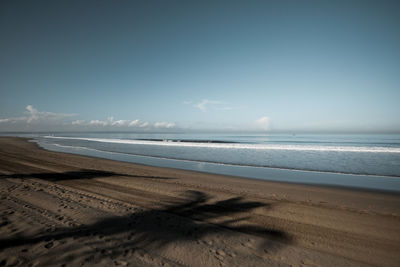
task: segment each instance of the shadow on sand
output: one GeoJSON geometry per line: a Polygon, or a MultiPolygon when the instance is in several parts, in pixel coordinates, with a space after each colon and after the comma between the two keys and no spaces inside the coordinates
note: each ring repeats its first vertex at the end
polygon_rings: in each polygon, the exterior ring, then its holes
{"type": "Polygon", "coordinates": [[[58,173],[56,172],[43,172],[24,174],[20,174],[0,175],[0,178],[18,178],[22,179],[31,178],[36,178],[54,182],[65,180],[84,179],[89,179],[107,177],[114,177],[119,176],[139,178],[160,179],[174,179],[174,178],[155,176],[147,176],[133,175],[121,173],[117,173],[108,171],[94,170],[89,170],[83,169],[83,170],[63,172],[58,173]]]}
{"type": "Polygon", "coordinates": [[[240,232],[272,239],[286,243],[290,241],[290,237],[284,232],[253,225],[243,225],[240,223],[248,218],[234,219],[230,219],[213,223],[203,223],[206,221],[214,220],[228,216],[232,216],[244,212],[248,212],[255,208],[267,206],[259,202],[242,201],[242,198],[232,198],[210,204],[206,203],[209,199],[207,195],[198,191],[187,191],[187,200],[181,203],[171,204],[159,209],[153,209],[141,211],[137,211],[127,216],[118,216],[106,218],[93,224],[74,227],[59,228],[50,233],[46,233],[33,237],[0,239],[0,249],[23,245],[32,244],[50,240],[58,240],[71,237],[75,238],[98,235],[104,238],[116,236],[122,233],[129,233],[128,237],[124,240],[118,240],[125,248],[128,246],[139,247],[154,246],[161,247],[171,242],[180,241],[191,241],[198,240],[209,235],[217,234],[225,229],[232,231],[230,234],[234,234],[234,232],[240,232]]]}
{"type": "MultiPolygon", "coordinates": [[[[0,250],[14,247],[38,244],[42,242],[46,243],[69,238],[77,239],[82,238],[81,243],[94,248],[107,248],[92,253],[102,253],[106,251],[111,251],[113,257],[126,254],[126,250],[144,249],[148,250],[161,248],[172,243],[203,240],[207,237],[211,237],[228,238],[240,233],[263,237],[265,242],[258,248],[271,251],[291,242],[290,236],[284,232],[276,229],[271,229],[260,224],[250,223],[249,217],[252,210],[256,208],[270,209],[269,204],[252,201],[246,201],[239,197],[216,201],[212,201],[210,196],[202,192],[189,190],[181,198],[153,209],[137,208],[131,208],[128,215],[107,217],[99,220],[94,224],[48,229],[44,232],[34,236],[19,236],[0,239],[0,250]]],[[[29,178],[34,177],[53,181],[71,179],[85,179],[99,177],[108,177],[120,175],[112,172],[92,171],[80,171],[78,172],[68,172],[63,174],[53,173],[43,173],[20,175],[2,175],[2,177],[13,178],[29,178]]],[[[154,179],[163,177],[150,177],[154,179]]]]}

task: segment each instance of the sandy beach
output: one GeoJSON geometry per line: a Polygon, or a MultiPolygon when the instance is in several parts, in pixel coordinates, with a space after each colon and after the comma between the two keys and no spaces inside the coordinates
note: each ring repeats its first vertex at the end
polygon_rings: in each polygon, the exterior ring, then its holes
{"type": "Polygon", "coordinates": [[[280,183],[147,166],[68,154],[45,151],[27,139],[8,137],[0,137],[0,266],[344,266],[400,266],[400,194],[280,183]]]}

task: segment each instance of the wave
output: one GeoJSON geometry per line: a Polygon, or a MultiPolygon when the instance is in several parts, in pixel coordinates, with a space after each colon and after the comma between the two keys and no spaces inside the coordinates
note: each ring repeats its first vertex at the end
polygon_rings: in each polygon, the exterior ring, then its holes
{"type": "Polygon", "coordinates": [[[126,139],[117,139],[95,138],[65,137],[49,136],[44,136],[44,138],[74,140],[79,140],[93,142],[138,145],[168,146],[173,147],[190,147],[199,148],[234,149],[268,150],[279,150],[302,151],[340,152],[353,152],[376,153],[400,153],[400,147],[366,146],[341,146],[325,145],[327,146],[316,145],[272,144],[258,144],[236,143],[226,142],[228,143],[216,142],[190,142],[190,140],[183,142],[172,141],[159,139],[160,140],[126,139]]]}
{"type": "Polygon", "coordinates": [[[78,146],[74,146],[55,144],[51,144],[52,146],[70,149],[77,150],[85,150],[103,153],[110,154],[115,154],[125,156],[131,156],[149,159],[154,159],[169,160],[183,162],[203,164],[209,164],[225,166],[230,166],[250,168],[261,168],[285,170],[300,172],[326,173],[339,174],[358,176],[369,176],[392,177],[400,177],[400,175],[362,172],[339,171],[319,169],[287,167],[287,166],[264,165],[248,164],[242,164],[230,162],[224,162],[204,160],[186,159],[179,158],[175,157],[168,157],[142,154],[121,152],[104,150],[78,146]]]}
{"type": "Polygon", "coordinates": [[[230,141],[216,140],[212,140],[194,139],[136,139],[134,140],[145,141],[149,141],[164,142],[189,143],[206,143],[227,144],[231,144],[240,143],[238,142],[230,141]]]}

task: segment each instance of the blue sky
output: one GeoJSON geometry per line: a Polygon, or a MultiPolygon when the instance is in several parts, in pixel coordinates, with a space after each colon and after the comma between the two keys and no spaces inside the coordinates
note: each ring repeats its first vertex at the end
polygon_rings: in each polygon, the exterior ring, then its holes
{"type": "Polygon", "coordinates": [[[400,1],[0,1],[0,131],[75,130],[104,130],[161,131],[168,130],[253,131],[400,132],[400,1]]]}

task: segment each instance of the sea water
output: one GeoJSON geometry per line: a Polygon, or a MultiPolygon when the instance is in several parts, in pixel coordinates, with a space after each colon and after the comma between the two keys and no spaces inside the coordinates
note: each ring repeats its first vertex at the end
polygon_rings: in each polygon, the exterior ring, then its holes
{"type": "Polygon", "coordinates": [[[351,134],[248,134],[238,133],[220,134],[166,133],[162,134],[146,133],[45,133],[34,136],[40,146],[52,150],[107,158],[150,165],[208,172],[279,181],[314,184],[345,186],[374,189],[400,191],[400,135],[388,134],[371,135],[363,134],[359,135],[351,134]]]}

